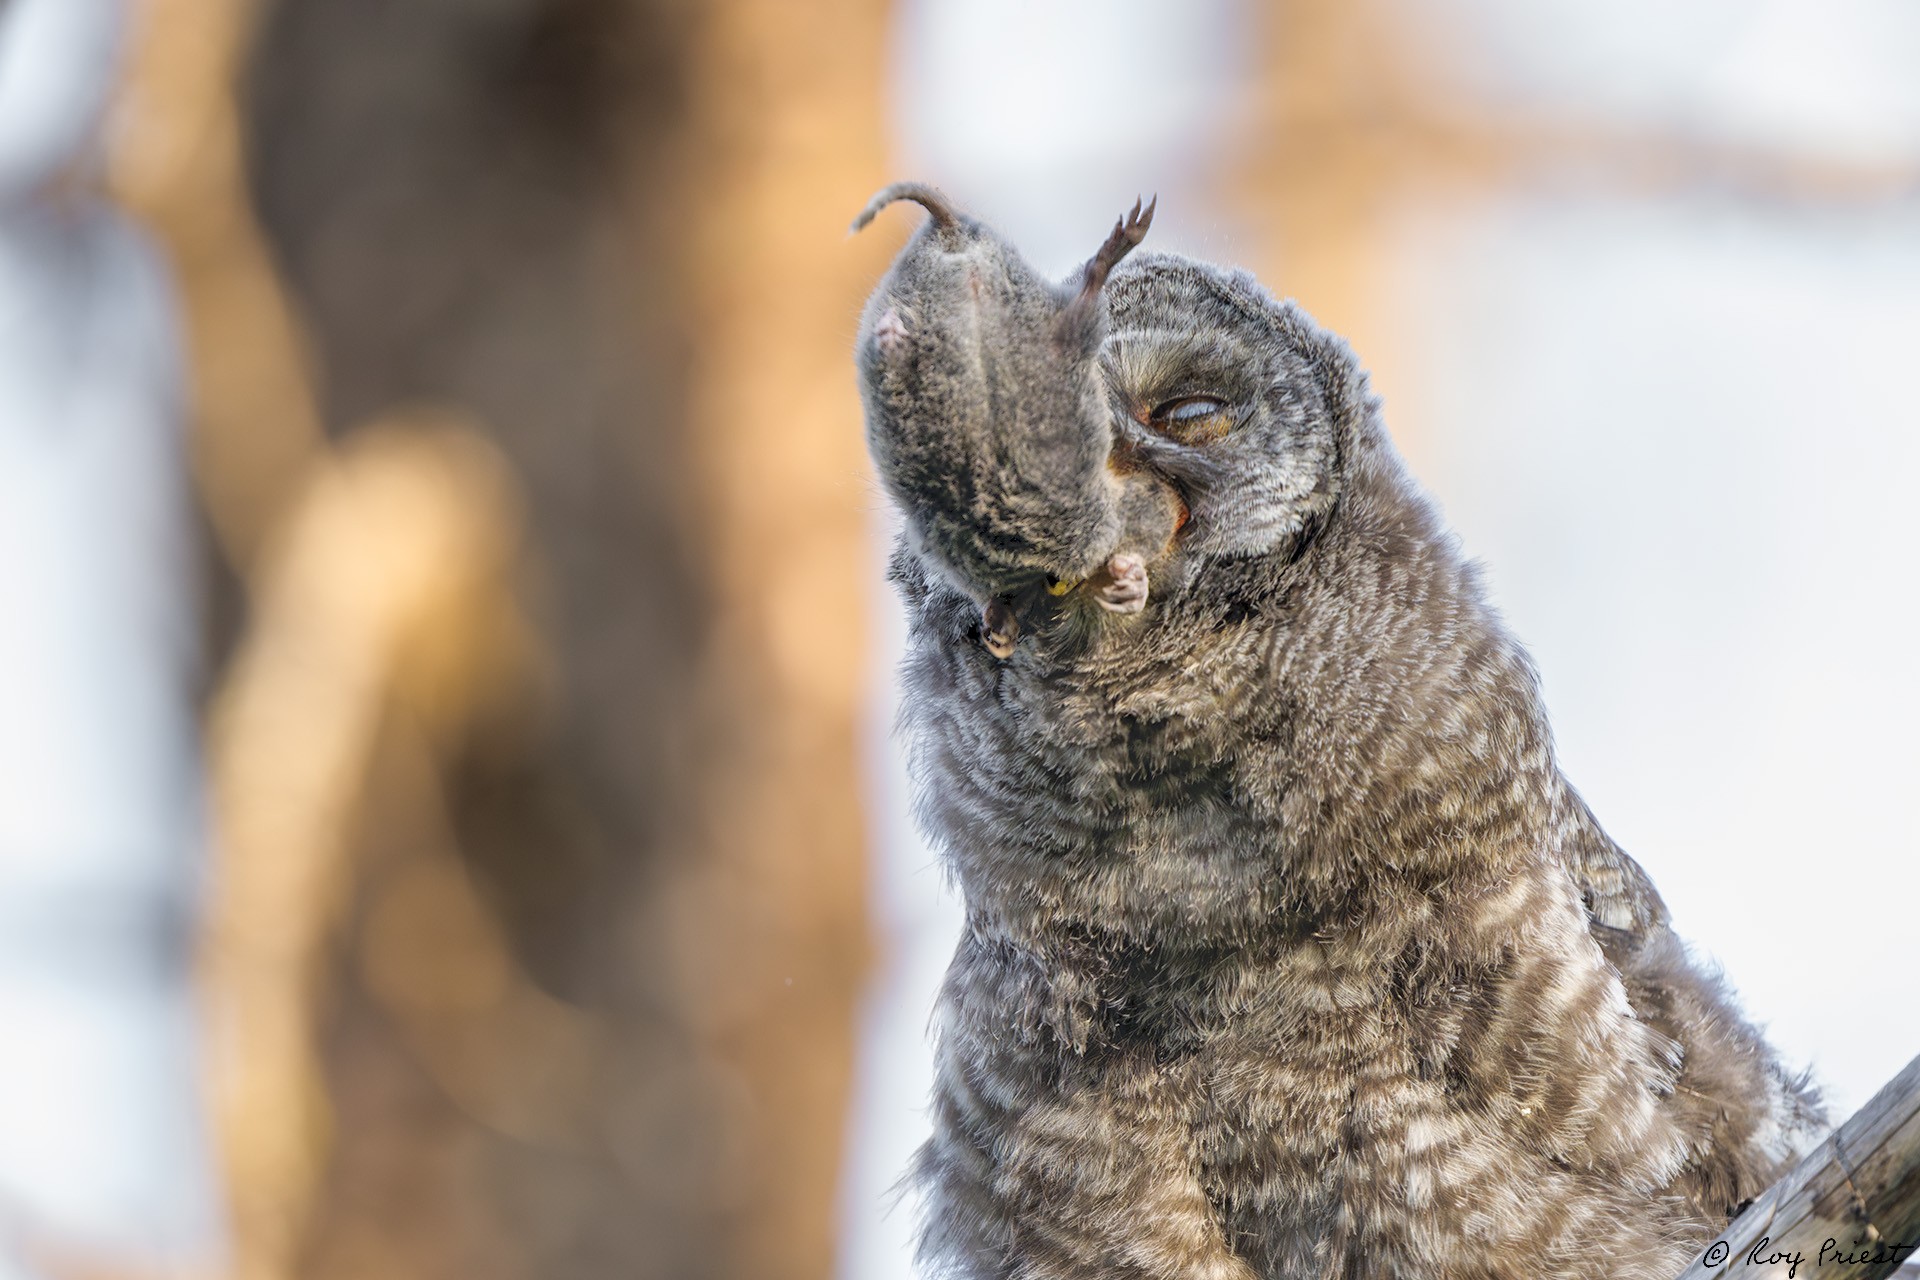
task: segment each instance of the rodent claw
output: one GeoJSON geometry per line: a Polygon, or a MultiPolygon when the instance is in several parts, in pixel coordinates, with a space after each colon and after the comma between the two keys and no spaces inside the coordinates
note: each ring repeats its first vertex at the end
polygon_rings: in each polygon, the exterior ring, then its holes
{"type": "Polygon", "coordinates": [[[1134,614],[1143,610],[1149,594],[1149,582],[1145,562],[1137,555],[1123,553],[1112,556],[1090,584],[1094,586],[1096,599],[1103,608],[1119,614],[1134,614]]]}
{"type": "Polygon", "coordinates": [[[996,598],[985,607],[982,618],[982,643],[992,655],[1001,660],[1009,658],[1014,651],[1019,631],[1018,620],[1009,603],[1004,598],[996,598]]]}

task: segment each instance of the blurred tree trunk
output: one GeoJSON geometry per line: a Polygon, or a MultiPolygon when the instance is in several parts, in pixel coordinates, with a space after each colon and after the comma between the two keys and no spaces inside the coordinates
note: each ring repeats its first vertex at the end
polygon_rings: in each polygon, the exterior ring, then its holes
{"type": "Polygon", "coordinates": [[[824,1277],[831,1269],[837,1173],[866,940],[854,731],[861,662],[866,482],[849,354],[853,319],[885,248],[844,239],[845,218],[881,179],[882,2],[674,4],[668,0],[274,0],[264,6],[243,100],[249,179],[266,239],[307,327],[322,425],[329,434],[417,401],[453,406],[495,442],[527,528],[518,590],[536,657],[511,685],[460,695],[453,713],[395,705],[368,762],[352,840],[357,867],[319,1020],[334,1136],[303,1234],[302,1274],[332,1278],[824,1277]]]}

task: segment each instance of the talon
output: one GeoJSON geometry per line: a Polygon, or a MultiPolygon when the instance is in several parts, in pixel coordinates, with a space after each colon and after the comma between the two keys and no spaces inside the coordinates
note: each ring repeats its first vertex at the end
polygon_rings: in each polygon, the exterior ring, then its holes
{"type": "Polygon", "coordinates": [[[996,657],[1003,660],[1009,658],[1014,651],[1019,629],[1018,621],[1007,601],[1003,599],[995,599],[986,606],[983,612],[982,627],[983,642],[988,651],[996,657]]]}

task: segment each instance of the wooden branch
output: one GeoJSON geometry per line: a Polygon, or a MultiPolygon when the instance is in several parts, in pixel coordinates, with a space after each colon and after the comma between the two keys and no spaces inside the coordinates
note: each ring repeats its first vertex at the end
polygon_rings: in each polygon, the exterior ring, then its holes
{"type": "Polygon", "coordinates": [[[1822,1280],[1881,1280],[1920,1251],[1920,1058],[1916,1058],[1856,1114],[1746,1210],[1682,1272],[1678,1280],[1737,1277],[1741,1280],[1807,1276],[1822,1280]]]}

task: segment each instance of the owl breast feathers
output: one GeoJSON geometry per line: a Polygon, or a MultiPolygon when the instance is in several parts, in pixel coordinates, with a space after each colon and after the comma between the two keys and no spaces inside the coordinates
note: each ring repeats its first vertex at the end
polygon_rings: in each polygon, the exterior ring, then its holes
{"type": "Polygon", "coordinates": [[[1060,285],[1041,278],[991,231],[922,188],[893,189],[933,211],[874,294],[857,347],[872,455],[906,525],[891,571],[911,620],[902,709],[921,821],[965,892],[968,922],[939,999],[935,1128],[913,1171],[925,1198],[924,1258],[938,1275],[998,1280],[1672,1276],[1822,1123],[1815,1103],[1672,932],[1660,897],[1559,773],[1533,667],[1391,446],[1363,373],[1344,344],[1243,275],[1172,256],[1131,253],[1152,211],[1124,224],[1081,273],[1060,285]]]}

